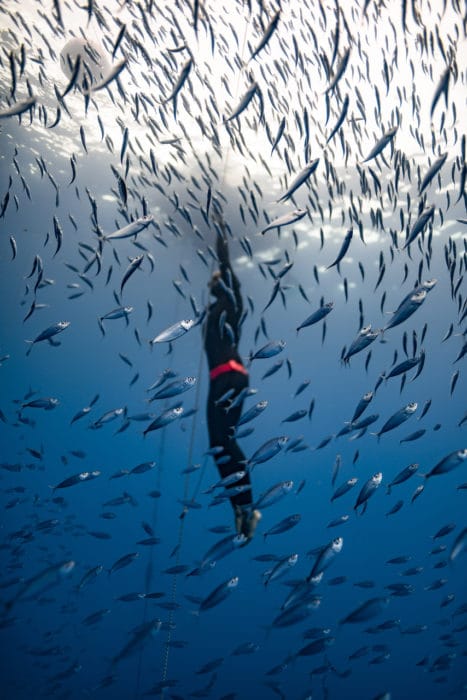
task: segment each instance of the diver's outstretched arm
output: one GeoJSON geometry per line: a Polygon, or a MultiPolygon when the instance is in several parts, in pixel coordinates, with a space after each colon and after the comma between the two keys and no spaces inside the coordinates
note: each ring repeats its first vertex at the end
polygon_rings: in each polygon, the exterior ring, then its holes
{"type": "Polygon", "coordinates": [[[226,267],[230,267],[230,263],[228,243],[227,238],[225,235],[225,227],[223,233],[217,235],[216,246],[216,250],[220,265],[226,267]]]}
{"type": "Polygon", "coordinates": [[[216,213],[213,217],[217,230],[216,247],[216,251],[220,266],[220,270],[222,278],[228,287],[232,289],[234,293],[236,302],[236,311],[239,319],[243,310],[243,301],[241,296],[240,285],[239,281],[233,270],[230,260],[228,242],[227,227],[221,214],[216,213]]]}

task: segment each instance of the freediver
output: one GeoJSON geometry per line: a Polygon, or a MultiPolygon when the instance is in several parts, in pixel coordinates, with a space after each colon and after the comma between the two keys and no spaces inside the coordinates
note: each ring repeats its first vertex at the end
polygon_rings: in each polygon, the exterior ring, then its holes
{"type": "Polygon", "coordinates": [[[260,510],[254,509],[250,475],[245,466],[246,461],[245,456],[238,444],[235,436],[237,424],[241,416],[245,391],[249,384],[249,376],[238,351],[243,305],[239,282],[230,263],[226,227],[224,222],[219,215],[215,219],[217,233],[216,250],[220,268],[214,272],[209,283],[209,290],[214,300],[208,307],[204,330],[204,346],[208,362],[210,381],[207,405],[207,418],[210,444],[211,448],[219,448],[213,454],[221,479],[225,479],[239,471],[245,472],[242,478],[228,484],[227,488],[236,492],[229,498],[234,510],[236,532],[245,536],[246,540],[245,544],[251,540],[261,515],[260,510]],[[230,407],[221,399],[226,396],[230,398],[230,407]]]}

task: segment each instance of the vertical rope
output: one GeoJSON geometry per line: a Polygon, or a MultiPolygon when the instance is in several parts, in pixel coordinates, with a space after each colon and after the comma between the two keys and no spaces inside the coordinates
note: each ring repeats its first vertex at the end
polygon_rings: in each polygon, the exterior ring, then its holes
{"type": "MultiPolygon", "coordinates": [[[[203,347],[204,343],[202,343],[199,357],[198,370],[198,380],[196,388],[195,402],[196,412],[193,418],[187,462],[191,465],[194,445],[198,411],[199,407],[201,379],[203,366],[203,347]]],[[[170,644],[172,637],[172,630],[174,615],[174,605],[169,612],[169,617],[167,635],[164,652],[162,674],[162,682],[166,681],[169,661],[170,644]]],[[[184,531],[185,523],[185,518],[187,511],[186,506],[180,517],[180,522],[178,538],[176,549],[176,564],[178,567],[180,560],[180,554],[184,531]]],[[[177,588],[178,574],[174,574],[172,579],[171,602],[175,603],[177,588]]],[[[185,501],[188,496],[190,480],[190,474],[187,473],[185,479],[183,497],[185,501]]],[[[164,688],[161,688],[161,699],[164,695],[164,688]]],[[[206,325],[203,331],[203,341],[206,330],[206,325]]]]}
{"type": "MultiPolygon", "coordinates": [[[[142,646],[139,651],[138,657],[137,676],[135,692],[135,700],[138,700],[140,689],[140,685],[144,647],[142,646]]],[[[160,443],[158,459],[161,466],[161,468],[164,462],[166,436],[166,430],[163,430],[160,443]]],[[[155,531],[157,530],[158,508],[159,504],[158,499],[155,499],[153,507],[152,524],[155,531]]],[[[147,567],[151,567],[151,578],[153,572],[152,572],[154,548],[152,545],[149,549],[147,567]]],[[[143,626],[145,623],[147,618],[148,604],[148,599],[144,598],[143,617],[143,626]]],[[[162,469],[158,469],[158,476],[156,484],[157,489],[159,490],[161,485],[162,469]]]]}

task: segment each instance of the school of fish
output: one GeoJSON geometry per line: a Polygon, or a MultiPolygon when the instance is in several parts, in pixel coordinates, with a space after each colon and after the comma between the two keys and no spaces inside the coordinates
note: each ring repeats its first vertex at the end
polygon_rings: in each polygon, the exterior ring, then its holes
{"type": "Polygon", "coordinates": [[[1,4],[0,101],[0,272],[3,294],[0,346],[0,488],[3,517],[0,611],[2,698],[190,698],[355,698],[382,700],[413,698],[467,697],[467,579],[467,395],[464,365],[467,352],[467,7],[457,0],[322,0],[110,0],[6,0],[1,4]],[[245,298],[240,349],[251,383],[238,397],[230,390],[219,401],[226,411],[246,401],[235,435],[247,457],[234,473],[220,480],[208,445],[205,406],[208,385],[202,334],[209,301],[208,281],[217,264],[218,211],[223,211],[232,262],[245,298]],[[229,498],[249,470],[255,506],[263,515],[252,543],[235,533],[229,498]]]}

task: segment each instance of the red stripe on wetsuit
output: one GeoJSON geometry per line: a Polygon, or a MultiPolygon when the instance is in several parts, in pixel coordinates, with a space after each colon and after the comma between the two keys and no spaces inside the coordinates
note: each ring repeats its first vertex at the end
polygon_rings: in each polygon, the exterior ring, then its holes
{"type": "Polygon", "coordinates": [[[240,363],[232,359],[227,362],[217,366],[210,371],[210,379],[213,380],[222,374],[233,371],[239,372],[245,375],[248,375],[248,372],[244,366],[240,363]]]}

